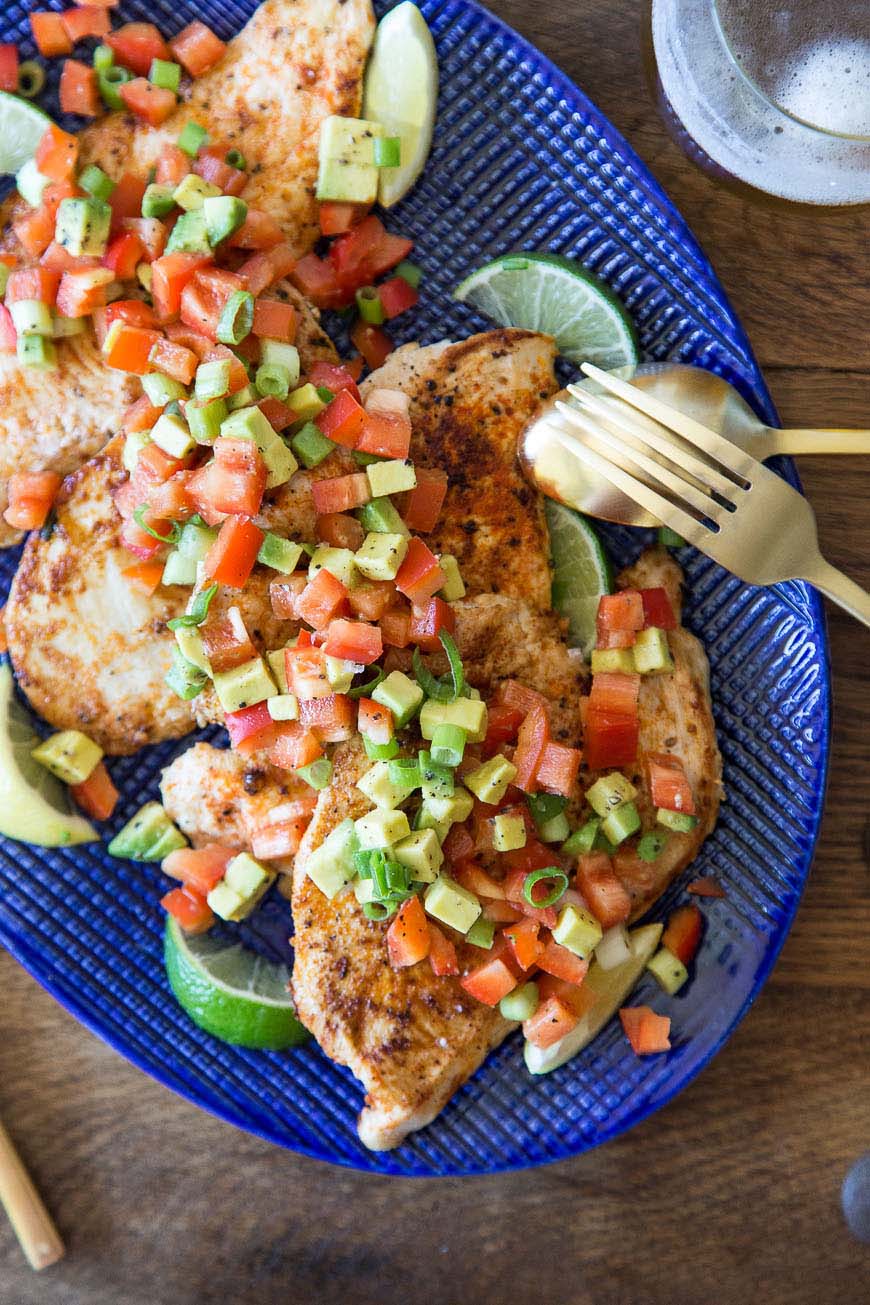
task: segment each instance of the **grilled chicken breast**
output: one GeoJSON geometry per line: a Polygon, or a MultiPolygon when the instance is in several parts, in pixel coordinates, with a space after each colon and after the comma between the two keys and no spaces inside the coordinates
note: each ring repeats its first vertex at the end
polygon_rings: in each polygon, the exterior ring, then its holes
{"type": "MultiPolygon", "coordinates": [[[[65,479],[56,503],[56,521],[47,538],[36,532],[29,537],[7,602],[5,627],[18,682],[33,706],[55,729],[80,728],[110,754],[130,754],[146,744],[181,737],[199,723],[223,719],[212,690],[192,703],[180,701],[164,682],[176,642],[165,621],[184,612],[188,590],[160,587],[151,598],[133,592],[121,572],[135,560],[121,545],[121,522],[111,495],[127,478],[121,462],[122,436],[65,479]]],[[[235,603],[263,647],[281,646],[268,597],[269,574],[258,571],[243,591],[220,590],[213,603],[214,613],[235,603]]],[[[300,537],[310,537],[314,516],[307,473],[299,472],[263,514],[269,523],[292,532],[294,511],[300,537]]],[[[286,286],[279,292],[299,309],[298,345],[303,368],[319,358],[336,359],[336,354],[315,313],[294,289],[286,286]]]]}
{"type": "MultiPolygon", "coordinates": [[[[189,85],[185,99],[163,127],[153,129],[124,113],[109,114],[81,132],[80,163],[96,163],[115,178],[129,170],[143,175],[190,118],[207,128],[212,138],[238,147],[254,166],[244,197],[247,203],[277,219],[296,253],[308,251],[319,235],[315,190],[320,122],[331,114],[356,116],[360,109],[364,68],[375,25],[370,0],[265,0],[213,70],[189,85]]],[[[118,428],[120,415],[139,390],[133,377],[106,369],[91,332],[58,346],[58,371],[19,368],[15,357],[0,357],[0,547],[21,538],[2,518],[9,476],[16,471],[53,469],[65,475],[99,450],[118,428]]],[[[21,253],[12,225],[24,202],[13,197],[0,207],[0,250],[21,253]]]]}

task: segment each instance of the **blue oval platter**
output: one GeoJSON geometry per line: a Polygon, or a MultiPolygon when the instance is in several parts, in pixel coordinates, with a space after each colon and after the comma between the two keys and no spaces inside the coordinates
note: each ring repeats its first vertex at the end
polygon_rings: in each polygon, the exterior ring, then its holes
{"type": "MultiPolygon", "coordinates": [[[[437,1121],[394,1152],[370,1153],[357,1140],[355,1124],[363,1092],[349,1072],[330,1063],[313,1044],[292,1053],[255,1053],[221,1044],[192,1025],[170,994],[162,964],[163,913],[158,902],[168,883],[157,869],[114,860],[99,846],[49,852],[0,840],[0,939],[21,964],[77,1018],[139,1067],[200,1106],[270,1141],[316,1158],[383,1174],[436,1176],[487,1173],[541,1164],[579,1154],[615,1136],[669,1101],[716,1053],[759,993],[788,931],[810,867],[823,803],[829,738],[829,672],[822,610],[814,592],[800,582],[765,591],[748,587],[698,554],[682,551],[688,582],[688,623],[707,645],[728,799],[715,832],[690,872],[657,904],[653,916],[664,918],[692,876],[716,875],[728,898],[703,902],[707,928],[696,976],[677,998],[665,998],[647,975],[638,998],[673,1016],[671,1053],[639,1060],[631,1052],[616,1020],[574,1061],[549,1076],[532,1080],[523,1066],[521,1037],[510,1037],[456,1096],[437,1121]]],[[[422,0],[437,45],[442,81],[434,150],[420,183],[391,215],[390,228],[412,237],[426,277],[420,308],[401,319],[400,338],[429,342],[486,328],[488,323],[451,300],[451,290],[469,271],[500,253],[526,248],[574,256],[608,282],[633,314],[647,356],[701,365],[729,379],[768,423],[777,419],[747,339],[701,249],[648,170],[601,114],[554,65],[485,10],[466,0],[422,0]]],[[[198,16],[228,39],[244,24],[255,3],[124,2],[120,18],[153,20],[168,34],[198,16]]],[[[160,770],[189,740],[111,763],[123,799],[110,829],[118,829],[146,797],[157,797],[160,770]]],[[[248,945],[290,960],[288,904],[275,894],[240,931],[248,945]]],[[[33,50],[24,4],[11,0],[0,15],[0,41],[18,41],[27,58],[33,50]]],[[[632,560],[648,534],[606,527],[606,542],[617,564],[632,560]]],[[[18,553],[0,554],[0,595],[6,594],[18,553]]],[[[777,467],[792,484],[799,483],[790,462],[777,467]]]]}

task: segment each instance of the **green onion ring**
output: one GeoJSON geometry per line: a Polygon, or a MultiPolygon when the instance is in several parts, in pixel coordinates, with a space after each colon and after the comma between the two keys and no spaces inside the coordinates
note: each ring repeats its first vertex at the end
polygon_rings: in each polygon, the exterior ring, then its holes
{"type": "Polygon", "coordinates": [[[46,77],[44,69],[35,60],[26,60],[20,66],[18,72],[18,94],[27,99],[33,99],[39,94],[45,85],[46,77]]]}
{"type": "Polygon", "coordinates": [[[412,658],[413,669],[418,682],[428,697],[440,702],[449,703],[457,700],[461,695],[465,686],[465,681],[462,661],[452,636],[445,631],[440,631],[438,636],[450,665],[451,684],[446,683],[446,676],[439,679],[432,675],[424,665],[419,650],[415,648],[412,658]]]}
{"type": "Polygon", "coordinates": [[[562,896],[568,886],[568,876],[556,866],[552,866],[530,872],[526,877],[523,884],[523,895],[527,903],[534,907],[542,909],[554,905],[562,896]],[[556,880],[556,887],[543,899],[536,899],[533,895],[533,890],[536,884],[543,880],[556,880]]]}
{"type": "Polygon", "coordinates": [[[173,631],[180,628],[198,627],[205,622],[211,602],[218,589],[218,585],[215,583],[197,594],[190,612],[167,621],[167,627],[173,631]]]}
{"type": "Polygon", "coordinates": [[[134,510],[133,516],[136,524],[154,538],[165,544],[176,544],[181,536],[181,530],[178,524],[174,522],[171,523],[171,533],[167,536],[163,536],[144,522],[144,515],[150,508],[150,503],[144,503],[134,510]]]}
{"type": "Polygon", "coordinates": [[[372,901],[363,904],[363,914],[367,919],[379,922],[387,920],[394,912],[396,908],[394,904],[392,906],[383,901],[372,901]]]}

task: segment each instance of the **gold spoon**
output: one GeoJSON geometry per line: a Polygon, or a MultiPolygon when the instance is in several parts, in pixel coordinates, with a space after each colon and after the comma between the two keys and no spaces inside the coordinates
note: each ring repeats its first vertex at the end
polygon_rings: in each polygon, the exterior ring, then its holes
{"type": "MultiPolygon", "coordinates": [[[[826,429],[781,430],[764,425],[732,385],[705,369],[671,363],[650,363],[616,369],[613,373],[705,425],[762,461],[777,455],[870,453],[870,430],[826,429]]],[[[633,526],[658,526],[658,522],[642,508],[577,459],[566,457],[559,441],[571,435],[571,427],[557,412],[557,402],[575,405],[565,389],[545,403],[520,436],[519,455],[529,478],[546,494],[593,517],[633,526]]],[[[649,421],[608,393],[594,380],[583,379],[579,387],[601,397],[618,410],[633,411],[634,421],[649,421]]]]}

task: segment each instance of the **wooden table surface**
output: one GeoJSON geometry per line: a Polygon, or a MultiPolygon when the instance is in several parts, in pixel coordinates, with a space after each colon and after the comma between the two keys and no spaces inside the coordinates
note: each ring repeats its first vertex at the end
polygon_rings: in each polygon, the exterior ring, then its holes
{"type": "MultiPolygon", "coordinates": [[[[868,1297],[870,1249],[850,1238],[841,1216],[838,1191],[849,1164],[870,1146],[870,824],[870,713],[868,633],[833,610],[829,613],[835,689],[834,748],[823,838],[798,919],[769,984],[726,1048],[676,1101],[629,1134],[584,1157],[534,1172],[462,1181],[389,1180],[340,1171],[285,1153],[204,1114],[143,1075],[73,1021],[5,953],[1,954],[0,1112],[37,1180],[69,1246],[66,1260],[38,1275],[29,1272],[7,1227],[0,1225],[0,1301],[7,1305],[206,1305],[210,1302],[340,1305],[454,1305],[458,1303],[526,1305],[741,1305],[749,1297],[773,1305],[868,1297]]],[[[709,254],[752,340],[786,425],[870,425],[870,360],[868,356],[867,211],[791,211],[730,193],[689,164],[660,124],[643,72],[637,0],[497,0],[491,6],[563,67],[620,129],[664,185],[709,254]]],[[[829,557],[870,588],[870,460],[804,459],[801,469],[829,557]]]]}

